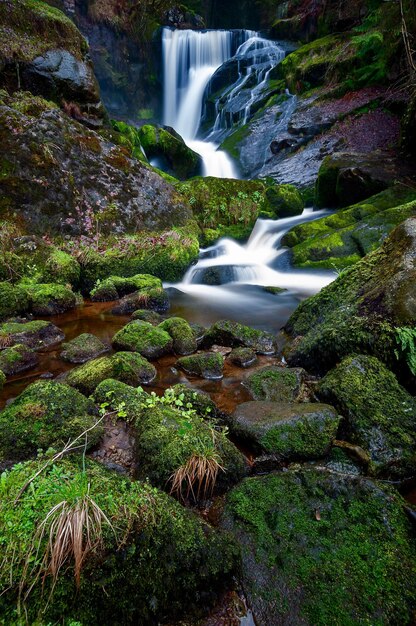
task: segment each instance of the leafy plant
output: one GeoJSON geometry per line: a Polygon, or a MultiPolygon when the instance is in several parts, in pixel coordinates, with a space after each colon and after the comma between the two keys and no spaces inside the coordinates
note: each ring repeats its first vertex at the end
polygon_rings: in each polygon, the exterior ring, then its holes
{"type": "Polygon", "coordinates": [[[404,358],[413,376],[416,376],[416,328],[406,327],[399,327],[395,329],[395,335],[397,347],[394,352],[397,359],[400,360],[404,358]]]}

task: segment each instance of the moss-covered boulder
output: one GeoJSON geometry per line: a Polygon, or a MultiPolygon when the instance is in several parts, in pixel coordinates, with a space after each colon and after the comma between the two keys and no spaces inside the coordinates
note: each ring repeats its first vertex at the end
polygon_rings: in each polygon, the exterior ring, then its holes
{"type": "Polygon", "coordinates": [[[172,129],[159,128],[151,125],[144,125],[138,131],[140,142],[149,161],[153,159],[157,159],[162,161],[161,168],[179,179],[184,180],[193,176],[200,174],[202,166],[202,160],[200,156],[186,145],[182,138],[172,129]]]}
{"type": "Polygon", "coordinates": [[[247,598],[259,626],[274,624],[303,624],[307,626],[326,626],[330,624],[345,626],[360,623],[393,625],[410,623],[416,604],[416,593],[409,581],[415,576],[415,543],[413,529],[403,509],[404,501],[393,489],[364,478],[311,469],[285,472],[263,477],[248,478],[228,494],[223,525],[232,532],[242,548],[242,579],[247,598]]]}
{"type": "Polygon", "coordinates": [[[336,281],[326,287],[318,294],[301,303],[286,325],[286,330],[294,339],[287,352],[288,363],[292,366],[301,366],[311,372],[326,372],[347,355],[357,353],[372,354],[405,376],[411,372],[411,350],[406,350],[398,346],[398,334],[402,328],[413,328],[416,323],[416,219],[408,219],[394,230],[381,247],[341,274],[336,281]]]}
{"type": "Polygon", "coordinates": [[[333,404],[345,417],[342,428],[345,438],[367,451],[370,457],[370,471],[378,475],[398,477],[414,473],[416,458],[416,436],[415,431],[416,401],[398,382],[396,377],[376,358],[361,355],[349,357],[344,360],[320,381],[317,392],[320,398],[333,404]]]}
{"type": "Polygon", "coordinates": [[[113,378],[129,385],[136,386],[152,382],[156,376],[156,369],[141,355],[128,352],[120,352],[110,357],[101,357],[88,362],[70,371],[64,380],[67,384],[73,386],[86,395],[90,395],[101,382],[109,378],[113,378]]]}
{"type": "Polygon", "coordinates": [[[0,282],[0,320],[13,316],[19,315],[28,311],[29,309],[29,300],[26,292],[22,287],[14,286],[7,282],[0,282]]]}
{"type": "Polygon", "coordinates": [[[168,310],[170,305],[168,294],[162,287],[159,287],[135,292],[129,295],[124,296],[116,306],[112,308],[112,313],[118,315],[128,315],[140,308],[146,308],[159,312],[164,312],[168,310]]]}
{"type": "Polygon", "coordinates": [[[0,339],[3,346],[21,344],[37,350],[41,350],[46,347],[61,342],[65,337],[63,332],[56,326],[50,322],[39,320],[29,322],[21,321],[13,321],[0,324],[0,339]]]}
{"type": "Polygon", "coordinates": [[[221,379],[223,376],[224,358],[220,353],[214,352],[202,352],[194,355],[182,357],[177,361],[177,365],[189,375],[201,377],[211,380],[221,379]]]}
{"type": "Polygon", "coordinates": [[[7,375],[13,375],[33,368],[37,366],[39,362],[39,358],[36,352],[25,345],[17,344],[11,347],[0,350],[0,370],[7,375]]]}
{"type": "Polygon", "coordinates": [[[37,285],[24,286],[28,296],[30,305],[30,310],[34,315],[43,316],[56,315],[67,311],[75,307],[77,303],[76,297],[73,291],[62,285],[54,284],[35,284],[37,285]]]}
{"type": "Polygon", "coordinates": [[[260,450],[275,454],[285,460],[314,459],[325,456],[329,452],[332,442],[336,436],[340,419],[336,410],[331,406],[325,404],[311,403],[293,403],[258,401],[243,403],[237,407],[233,415],[232,424],[233,430],[241,436],[249,440],[260,450]]]}
{"type": "Polygon", "coordinates": [[[186,320],[178,317],[172,317],[162,322],[158,327],[165,331],[173,338],[173,349],[176,354],[183,355],[188,355],[197,351],[197,343],[194,332],[186,320]]]}
{"type": "Polygon", "coordinates": [[[126,350],[140,353],[144,357],[152,359],[156,359],[172,351],[173,345],[173,341],[170,335],[166,331],[159,327],[155,327],[151,324],[140,320],[133,320],[118,332],[113,339],[113,347],[117,350],[126,350]]]}
{"type": "Polygon", "coordinates": [[[282,218],[300,215],[303,211],[305,204],[301,195],[293,185],[285,184],[283,185],[275,185],[266,189],[266,197],[271,211],[276,218],[282,218]]]}
{"type": "Polygon", "coordinates": [[[252,373],[242,382],[248,389],[255,400],[263,400],[275,402],[290,402],[298,400],[304,388],[305,372],[302,368],[284,368],[276,366],[268,366],[252,373]]]}
{"type": "Polygon", "coordinates": [[[25,601],[26,616],[30,623],[40,622],[51,623],[61,620],[97,626],[103,624],[137,623],[149,626],[168,617],[174,619],[192,611],[201,600],[205,606],[212,602],[234,573],[238,552],[229,535],[211,527],[167,495],[145,483],[132,482],[92,461],[83,462],[80,456],[72,456],[46,468],[36,476],[30,487],[21,493],[17,505],[11,506],[26,482],[37,473],[44,461],[19,465],[4,476],[0,488],[0,539],[6,564],[0,575],[1,602],[0,620],[10,624],[17,621],[17,607],[19,592],[32,588],[25,601]],[[36,583],[24,575],[26,558],[38,547],[41,557],[46,551],[50,525],[57,517],[49,517],[47,531],[37,544],[37,531],[53,509],[60,511],[65,500],[71,513],[81,501],[90,513],[101,511],[101,530],[98,537],[90,527],[93,538],[101,540],[83,559],[79,588],[74,575],[74,560],[71,552],[54,585],[47,563],[36,562],[35,571],[40,573],[36,583]],[[45,593],[50,600],[45,604],[45,593]]]}
{"type": "Polygon", "coordinates": [[[150,323],[155,326],[158,326],[163,320],[162,316],[157,312],[152,310],[144,309],[137,309],[132,315],[132,320],[139,320],[150,323]]]}
{"type": "MultiPolygon", "coordinates": [[[[46,450],[51,447],[60,448],[73,439],[94,425],[96,409],[93,403],[76,390],[66,385],[54,381],[46,382],[41,381],[31,385],[0,413],[0,461],[18,461],[34,455],[40,449],[46,450]]],[[[103,431],[100,425],[89,432],[87,447],[94,445],[100,437],[103,431]]]]}
{"type": "Polygon", "coordinates": [[[257,354],[274,354],[277,349],[276,341],[273,335],[267,332],[259,330],[240,324],[240,323],[227,320],[222,320],[213,324],[204,338],[204,345],[212,345],[214,344],[232,347],[247,347],[252,348],[257,354]]]}
{"type": "Polygon", "coordinates": [[[123,419],[132,426],[135,426],[137,421],[142,418],[143,410],[143,406],[149,396],[141,387],[133,386],[112,378],[108,378],[103,381],[97,386],[92,395],[95,401],[99,405],[106,405],[108,411],[117,411],[122,406],[123,419]]]}
{"type": "Polygon", "coordinates": [[[256,364],[257,360],[256,353],[250,348],[241,347],[239,348],[234,348],[230,354],[229,353],[228,359],[232,364],[242,368],[248,368],[256,364]]]}
{"type": "Polygon", "coordinates": [[[79,364],[95,358],[103,353],[108,351],[109,347],[105,344],[97,337],[90,333],[83,333],[70,341],[62,344],[62,351],[60,355],[62,359],[71,363],[79,364]]]}
{"type": "Polygon", "coordinates": [[[116,300],[130,294],[137,292],[146,292],[153,289],[162,288],[162,284],[160,279],[148,274],[138,274],[129,277],[115,276],[110,276],[103,280],[99,280],[90,292],[91,300],[95,302],[102,302],[116,300]]]}
{"type": "Polygon", "coordinates": [[[192,409],[202,418],[209,418],[218,417],[219,412],[217,406],[211,398],[209,394],[199,389],[193,388],[181,383],[175,385],[171,388],[175,398],[179,398],[185,407],[186,407],[188,403],[192,405],[192,409]]]}
{"type": "Polygon", "coordinates": [[[42,282],[47,283],[59,283],[63,285],[70,285],[73,287],[77,287],[80,279],[80,265],[74,257],[63,251],[58,249],[54,249],[49,256],[46,261],[43,273],[42,282]]]}

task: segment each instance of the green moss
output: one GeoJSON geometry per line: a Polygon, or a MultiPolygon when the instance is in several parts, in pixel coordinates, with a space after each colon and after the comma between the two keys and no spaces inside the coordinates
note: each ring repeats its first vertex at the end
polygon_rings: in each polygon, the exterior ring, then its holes
{"type": "Polygon", "coordinates": [[[0,370],[0,391],[2,391],[3,387],[6,382],[6,377],[3,371],[0,370]]]}
{"type": "Polygon", "coordinates": [[[130,125],[125,122],[112,120],[111,122],[112,126],[120,135],[118,139],[121,145],[127,146],[130,150],[131,156],[141,161],[147,162],[141,143],[139,130],[133,126],[130,125]]]}
{"type": "Polygon", "coordinates": [[[242,573],[244,588],[254,612],[260,611],[270,623],[303,623],[325,626],[332,624],[352,626],[359,623],[377,626],[410,622],[416,599],[414,590],[408,583],[415,574],[415,543],[410,523],[403,511],[403,501],[394,490],[359,477],[355,478],[318,470],[303,470],[247,479],[227,496],[226,523],[238,539],[243,549],[242,573]]]}
{"type": "Polygon", "coordinates": [[[220,148],[228,153],[236,160],[238,160],[240,155],[239,152],[239,144],[245,139],[249,136],[249,125],[243,125],[229,135],[221,144],[220,148]]]}
{"type": "Polygon", "coordinates": [[[390,476],[400,476],[407,473],[412,474],[416,457],[416,439],[414,433],[414,417],[416,413],[416,401],[398,383],[396,377],[377,359],[367,356],[352,356],[341,362],[337,368],[328,373],[320,383],[318,393],[320,397],[334,404],[346,418],[344,429],[351,442],[357,444],[369,452],[373,472],[390,476]]]}
{"type": "Polygon", "coordinates": [[[29,301],[25,290],[19,287],[13,286],[9,283],[5,282],[0,282],[0,320],[4,319],[11,316],[15,316],[26,312],[29,308],[29,301]]]}
{"type": "MultiPolygon", "coordinates": [[[[93,626],[101,624],[139,623],[148,626],[168,617],[172,619],[192,611],[202,594],[205,604],[214,600],[216,591],[226,584],[235,567],[237,551],[229,536],[210,527],[167,495],[145,483],[133,482],[91,461],[83,462],[81,457],[72,457],[50,465],[34,479],[30,487],[21,494],[17,505],[11,506],[23,486],[40,468],[44,461],[15,466],[13,470],[3,476],[0,486],[0,543],[5,560],[0,575],[1,602],[0,620],[12,625],[20,622],[17,611],[18,594],[27,555],[33,547],[36,531],[52,509],[65,500],[71,508],[87,493],[106,516],[112,526],[104,522],[101,529],[102,543],[83,563],[80,589],[75,588],[73,561],[70,557],[59,575],[51,597],[52,585],[51,577],[43,572],[25,602],[25,615],[30,623],[76,622],[93,626]]],[[[46,533],[40,544],[39,558],[30,563],[36,570],[46,549],[46,533]]]]}
{"type": "Polygon", "coordinates": [[[297,400],[303,386],[304,373],[301,369],[281,368],[274,366],[270,366],[256,371],[248,376],[243,383],[249,390],[255,400],[265,400],[279,402],[289,402],[297,400]]]}
{"type": "Polygon", "coordinates": [[[113,347],[117,350],[127,350],[137,352],[148,358],[155,359],[171,351],[173,343],[170,335],[160,327],[155,327],[150,323],[139,320],[134,320],[121,329],[113,338],[113,347]]]}
{"type": "Polygon", "coordinates": [[[88,333],[82,333],[82,334],[68,342],[62,344],[62,351],[60,357],[64,360],[73,363],[82,363],[98,356],[109,349],[99,338],[92,334],[88,333]]]}
{"type": "Polygon", "coordinates": [[[49,283],[58,283],[64,285],[70,285],[74,288],[78,287],[80,276],[80,266],[76,259],[61,250],[54,249],[46,261],[42,282],[49,283]]]}
{"type": "Polygon", "coordinates": [[[266,189],[266,197],[271,210],[276,218],[280,218],[296,216],[301,214],[304,208],[304,203],[301,195],[293,185],[286,184],[284,185],[275,185],[266,189]]]}
{"type": "Polygon", "coordinates": [[[221,354],[212,352],[207,352],[205,353],[200,353],[196,355],[183,357],[177,361],[178,366],[190,375],[201,376],[208,379],[219,379],[223,377],[223,368],[224,360],[221,354]]]}
{"type": "Polygon", "coordinates": [[[201,159],[199,155],[189,148],[179,136],[176,136],[164,129],[149,125],[144,125],[137,130],[142,145],[146,155],[149,160],[155,157],[163,157],[167,162],[172,174],[176,177],[183,180],[198,174],[201,166],[201,159]]]}
{"type": "Polygon", "coordinates": [[[18,344],[0,351],[0,370],[7,375],[13,375],[22,371],[35,367],[38,363],[38,359],[34,351],[22,344],[18,344]]]}
{"type": "MultiPolygon", "coordinates": [[[[35,455],[38,449],[46,450],[50,447],[60,448],[94,424],[94,405],[77,391],[64,384],[53,382],[36,382],[28,387],[16,400],[0,413],[0,459],[17,461],[35,455]]],[[[88,447],[96,444],[103,431],[100,426],[90,432],[88,439],[88,447]]]]}
{"type": "Polygon", "coordinates": [[[77,302],[75,294],[65,286],[56,284],[26,284],[22,283],[22,288],[26,291],[30,304],[30,310],[36,315],[54,315],[62,313],[75,307],[77,302]]]}
{"type": "Polygon", "coordinates": [[[194,332],[186,320],[178,317],[173,317],[162,322],[159,326],[159,328],[167,332],[173,339],[173,349],[176,354],[187,355],[197,351],[197,344],[194,332]]]}
{"type": "Polygon", "coordinates": [[[237,322],[233,322],[228,320],[220,320],[212,325],[204,339],[204,343],[211,345],[215,344],[233,347],[238,347],[242,346],[251,348],[258,353],[263,354],[273,354],[276,350],[276,344],[274,336],[272,334],[243,325],[237,322]]]}
{"type": "Polygon", "coordinates": [[[133,276],[125,278],[118,276],[111,276],[103,280],[97,281],[96,286],[90,291],[91,298],[95,301],[109,301],[117,299],[136,291],[146,292],[152,289],[162,289],[162,283],[160,279],[147,274],[138,274],[133,276]]]}

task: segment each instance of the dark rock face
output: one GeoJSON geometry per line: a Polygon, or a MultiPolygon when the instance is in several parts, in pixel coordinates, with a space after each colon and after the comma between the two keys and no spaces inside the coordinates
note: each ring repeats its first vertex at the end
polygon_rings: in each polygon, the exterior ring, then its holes
{"type": "Polygon", "coordinates": [[[335,438],[340,420],[336,410],[331,406],[325,404],[309,403],[291,403],[257,401],[244,403],[238,406],[233,416],[232,427],[238,435],[249,440],[261,450],[276,455],[285,460],[314,459],[324,456],[329,452],[332,442],[335,438]]]}
{"type": "Polygon", "coordinates": [[[108,232],[119,233],[161,228],[174,224],[178,226],[183,225],[191,216],[191,211],[172,186],[142,163],[130,157],[128,150],[113,143],[111,139],[96,134],[41,100],[36,111],[25,106],[25,100],[5,97],[0,100],[0,139],[6,156],[2,163],[2,174],[0,188],[3,209],[16,212],[32,232],[56,232],[72,235],[86,234],[90,227],[87,216],[100,212],[102,233],[108,232]]]}
{"type": "Polygon", "coordinates": [[[414,589],[409,583],[415,573],[415,544],[411,525],[403,509],[403,500],[388,487],[360,477],[346,476],[331,471],[305,470],[282,472],[272,475],[247,479],[228,494],[223,524],[237,540],[242,549],[242,575],[244,588],[258,625],[326,626],[332,624],[347,626],[363,621],[373,624],[405,624],[410,621],[416,600],[414,589]]]}
{"type": "Polygon", "coordinates": [[[370,462],[369,470],[378,475],[398,477],[414,473],[416,457],[416,438],[415,433],[416,401],[408,392],[399,385],[395,376],[379,361],[372,357],[360,355],[347,358],[321,380],[318,389],[318,394],[320,398],[333,404],[346,418],[342,428],[349,440],[368,451],[370,462]]]}

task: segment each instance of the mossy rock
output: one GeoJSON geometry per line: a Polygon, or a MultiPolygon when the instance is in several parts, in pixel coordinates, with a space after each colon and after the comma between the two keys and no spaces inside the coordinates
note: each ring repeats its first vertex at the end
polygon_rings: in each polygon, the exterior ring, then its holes
{"type": "Polygon", "coordinates": [[[139,139],[149,161],[156,157],[162,158],[167,166],[167,172],[182,180],[190,178],[199,174],[202,168],[202,161],[200,155],[195,152],[188,147],[180,136],[166,129],[144,124],[138,131],[139,139]]]}
{"type": "Polygon", "coordinates": [[[26,292],[22,287],[14,286],[7,282],[0,282],[0,320],[13,316],[19,315],[28,311],[29,309],[29,300],[26,292]]]}
{"type": "Polygon", "coordinates": [[[234,535],[242,550],[242,580],[247,598],[259,626],[288,623],[321,626],[332,624],[344,626],[360,623],[391,625],[410,623],[416,604],[416,593],[409,581],[415,577],[416,547],[412,526],[403,509],[404,501],[391,487],[360,477],[347,476],[323,470],[303,469],[247,479],[228,494],[223,524],[234,535]]]}
{"type": "Polygon", "coordinates": [[[201,377],[211,380],[221,379],[223,376],[223,372],[224,360],[222,354],[211,352],[203,352],[195,355],[182,357],[177,361],[177,365],[189,375],[201,377]]]}
{"type": "Polygon", "coordinates": [[[414,424],[416,413],[416,401],[398,382],[396,377],[378,359],[368,356],[361,355],[348,357],[320,381],[317,391],[320,398],[333,404],[346,417],[343,426],[344,438],[362,447],[370,455],[370,472],[386,477],[402,477],[406,475],[413,475],[416,459],[416,438],[414,424]]]}
{"type": "Polygon", "coordinates": [[[257,361],[257,357],[255,352],[250,348],[239,347],[241,348],[234,348],[230,354],[229,353],[228,359],[232,364],[245,369],[255,365],[257,361]]]}
{"type": "Polygon", "coordinates": [[[414,326],[416,322],[415,292],[416,276],[414,261],[416,250],[416,219],[408,219],[394,230],[381,247],[344,272],[333,282],[316,295],[301,303],[284,327],[292,339],[286,351],[286,357],[290,366],[300,366],[314,373],[325,373],[346,356],[359,353],[374,355],[403,377],[410,376],[409,364],[406,354],[397,350],[397,329],[414,326]]]}
{"type": "Polygon", "coordinates": [[[3,388],[5,383],[6,383],[6,375],[0,369],[0,390],[1,392],[3,388]]]}
{"type": "Polygon", "coordinates": [[[35,351],[22,344],[18,344],[0,351],[0,370],[5,374],[9,376],[14,375],[27,370],[32,369],[38,365],[39,361],[39,357],[35,351]]]}
{"type": "MultiPolygon", "coordinates": [[[[96,409],[93,403],[76,390],[65,384],[53,381],[49,382],[40,381],[31,385],[7,407],[0,414],[0,460],[5,461],[19,461],[35,455],[39,449],[47,450],[51,447],[59,449],[86,430],[94,426],[96,409]]],[[[87,444],[88,448],[96,444],[103,432],[103,428],[98,426],[89,432],[87,444]]]]}
{"type": "Polygon", "coordinates": [[[110,276],[103,280],[98,281],[94,288],[91,290],[90,294],[92,301],[97,302],[110,301],[118,299],[137,291],[142,291],[147,292],[148,290],[162,288],[162,283],[160,279],[147,274],[138,274],[129,277],[115,276],[110,276]]]}
{"type": "Polygon", "coordinates": [[[128,146],[133,157],[144,162],[148,162],[140,140],[140,134],[139,129],[122,121],[111,120],[112,128],[120,134],[119,141],[121,145],[128,146]]]}
{"type": "Polygon", "coordinates": [[[219,411],[215,403],[211,398],[209,394],[199,389],[193,388],[181,383],[172,386],[172,390],[176,398],[177,397],[182,397],[183,406],[187,406],[188,403],[192,405],[192,409],[201,417],[205,419],[217,417],[219,416],[219,411]]]}
{"type": "Polygon", "coordinates": [[[135,292],[129,295],[124,296],[117,305],[113,308],[111,312],[116,315],[128,315],[140,308],[146,308],[158,312],[164,312],[168,310],[170,305],[168,294],[162,287],[157,287],[135,292]]]}
{"type": "Polygon", "coordinates": [[[161,315],[155,311],[146,309],[137,309],[132,315],[132,320],[139,320],[144,321],[150,323],[154,326],[158,326],[163,320],[161,315]]]}
{"type": "Polygon", "coordinates": [[[243,382],[244,386],[248,388],[252,396],[256,400],[265,400],[275,402],[290,402],[298,400],[304,388],[305,372],[302,368],[285,368],[274,366],[269,366],[256,371],[248,376],[243,382]]]}
{"type": "Polygon", "coordinates": [[[280,218],[293,217],[301,214],[304,209],[304,202],[300,193],[293,185],[286,184],[282,185],[277,185],[270,187],[266,190],[266,196],[270,209],[276,218],[280,218]]]}
{"type": "Polygon", "coordinates": [[[40,350],[44,348],[60,342],[65,338],[64,333],[56,326],[50,322],[38,320],[27,322],[23,321],[19,322],[11,321],[0,324],[0,337],[3,345],[9,345],[22,344],[36,350],[40,350]]]}
{"type": "Polygon", "coordinates": [[[188,355],[197,351],[197,343],[194,332],[186,320],[178,317],[172,317],[159,324],[159,328],[167,332],[173,338],[173,349],[176,354],[183,355],[188,355]]]}
{"type": "MultiPolygon", "coordinates": [[[[101,531],[102,543],[83,561],[80,587],[76,588],[73,559],[69,557],[54,586],[48,573],[43,572],[24,603],[29,623],[53,623],[61,620],[97,626],[104,623],[110,625],[135,623],[149,626],[165,619],[179,618],[193,611],[203,598],[204,607],[214,601],[217,593],[227,585],[235,570],[238,552],[229,535],[211,527],[167,495],[145,483],[129,480],[89,460],[83,461],[81,455],[64,459],[47,467],[36,475],[29,488],[19,494],[25,483],[37,473],[45,461],[33,462],[17,466],[3,477],[0,489],[0,544],[7,547],[5,563],[0,575],[1,602],[0,620],[10,624],[18,622],[17,608],[18,596],[26,558],[36,541],[35,534],[52,509],[66,500],[71,508],[87,494],[109,521],[103,521],[101,531]],[[19,495],[19,502],[14,506],[10,505],[19,495]],[[45,593],[50,600],[45,605],[45,593]]],[[[46,549],[47,536],[46,532],[39,545],[41,556],[46,549]]]]}
{"type": "Polygon", "coordinates": [[[31,312],[35,315],[42,316],[56,315],[70,310],[76,306],[77,302],[76,297],[73,291],[62,285],[54,284],[38,284],[34,285],[22,285],[26,291],[29,299],[30,307],[31,312]]]}
{"type": "Polygon", "coordinates": [[[109,347],[102,342],[99,338],[92,334],[88,333],[83,333],[70,341],[62,344],[62,350],[60,357],[64,360],[74,364],[84,363],[87,361],[97,357],[103,353],[108,351],[109,347]]]}
{"type": "Polygon", "coordinates": [[[259,330],[240,324],[240,323],[227,320],[222,320],[213,324],[204,338],[204,345],[212,345],[214,344],[232,347],[247,347],[252,348],[257,354],[273,354],[277,351],[276,341],[273,335],[267,332],[259,330]]]}
{"type": "Polygon", "coordinates": [[[155,327],[150,323],[139,320],[133,320],[119,331],[113,338],[113,346],[115,350],[126,350],[140,353],[143,356],[150,359],[156,359],[172,351],[173,345],[173,341],[170,335],[166,331],[159,327],[155,327]]]}
{"type": "Polygon", "coordinates": [[[72,256],[61,250],[55,249],[50,255],[46,261],[43,273],[42,282],[47,283],[58,283],[64,285],[71,285],[74,289],[79,285],[80,275],[81,268],[77,260],[72,256]]]}
{"type": "Polygon", "coordinates": [[[120,352],[110,357],[107,356],[94,359],[70,371],[64,380],[67,384],[73,386],[86,395],[90,395],[101,382],[109,378],[113,378],[130,385],[136,386],[152,382],[156,376],[156,370],[142,355],[126,352],[120,352]]]}
{"type": "Polygon", "coordinates": [[[143,409],[143,402],[150,397],[143,389],[125,383],[115,379],[109,378],[101,382],[96,388],[93,393],[93,398],[98,405],[106,405],[108,411],[117,411],[122,405],[123,419],[130,425],[135,426],[137,421],[142,419],[143,409]]]}

